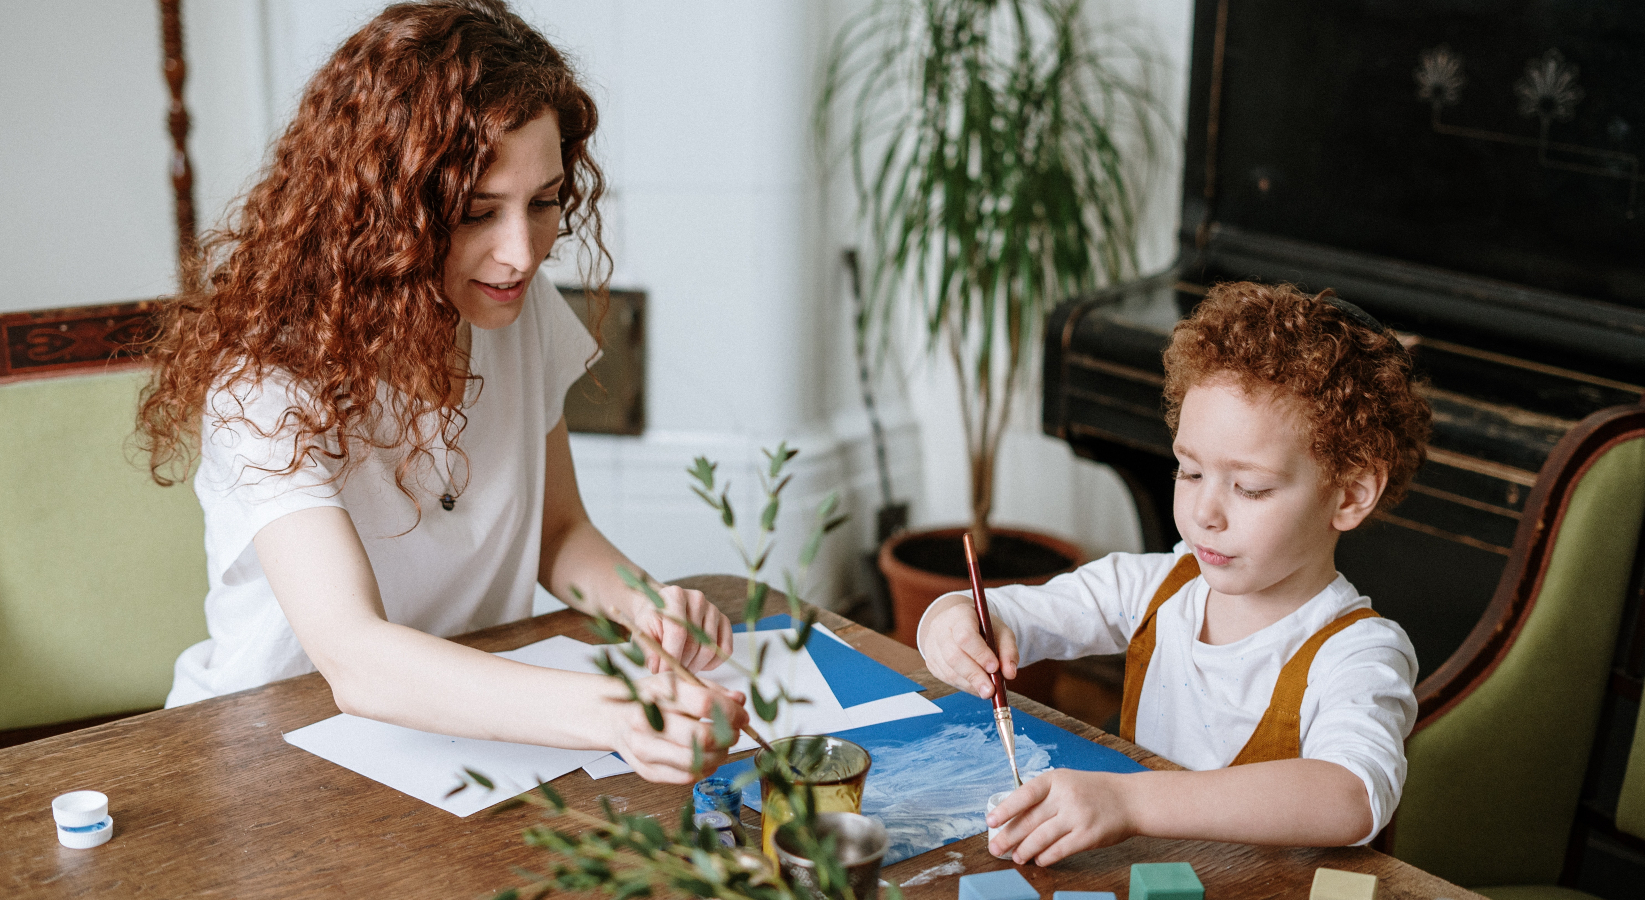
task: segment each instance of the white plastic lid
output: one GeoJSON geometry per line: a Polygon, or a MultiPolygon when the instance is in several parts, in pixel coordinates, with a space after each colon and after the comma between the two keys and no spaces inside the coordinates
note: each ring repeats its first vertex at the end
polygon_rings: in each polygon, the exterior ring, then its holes
{"type": "Polygon", "coordinates": [[[101,792],[90,790],[79,790],[60,795],[53,800],[52,807],[54,818],[58,827],[79,828],[95,825],[108,816],[108,797],[101,792]]]}
{"type": "Polygon", "coordinates": [[[59,841],[63,846],[72,849],[90,849],[108,842],[112,836],[114,829],[112,816],[105,816],[102,820],[86,826],[58,826],[57,830],[59,841]]]}

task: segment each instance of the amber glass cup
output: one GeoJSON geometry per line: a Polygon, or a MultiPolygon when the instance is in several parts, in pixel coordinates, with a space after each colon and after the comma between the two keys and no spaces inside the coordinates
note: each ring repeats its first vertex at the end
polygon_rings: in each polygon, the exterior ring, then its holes
{"type": "Polygon", "coordinates": [[[807,788],[816,813],[837,812],[860,813],[864,786],[871,763],[869,752],[857,744],[831,736],[803,735],[775,740],[770,751],[762,749],[755,757],[755,768],[761,772],[762,819],[762,850],[774,864],[779,862],[774,842],[777,828],[795,818],[788,797],[775,786],[767,774],[773,766],[790,766],[794,782],[807,788]]]}

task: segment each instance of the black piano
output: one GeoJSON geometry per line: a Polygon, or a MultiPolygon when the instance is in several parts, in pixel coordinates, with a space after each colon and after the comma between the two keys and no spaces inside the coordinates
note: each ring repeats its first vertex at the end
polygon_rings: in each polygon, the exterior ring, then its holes
{"type": "Polygon", "coordinates": [[[1552,446],[1580,419],[1602,407],[1640,402],[1645,379],[1645,4],[1629,0],[1361,0],[1300,4],[1290,0],[1198,0],[1195,15],[1178,264],[1164,274],[1061,305],[1047,323],[1042,426],[1086,457],[1112,465],[1131,488],[1149,551],[1174,545],[1170,440],[1160,409],[1161,355],[1173,325],[1216,282],[1242,280],[1294,283],[1308,292],[1331,288],[1401,333],[1412,348],[1436,416],[1427,460],[1406,500],[1341,541],[1338,568],[1413,638],[1424,672],[1433,671],[1461,644],[1489,602],[1508,557],[1525,498],[1552,446]]]}

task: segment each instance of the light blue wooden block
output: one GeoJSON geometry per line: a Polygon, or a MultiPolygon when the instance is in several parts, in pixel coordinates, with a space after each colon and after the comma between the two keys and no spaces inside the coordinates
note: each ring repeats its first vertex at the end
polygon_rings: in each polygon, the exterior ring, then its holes
{"type": "Polygon", "coordinates": [[[1133,864],[1131,868],[1130,890],[1128,900],[1204,900],[1204,890],[1191,865],[1185,862],[1133,864]]]}
{"type": "Polygon", "coordinates": [[[1056,891],[1053,896],[1053,900],[1117,900],[1116,895],[1112,892],[1066,891],[1056,891]]]}
{"type": "Polygon", "coordinates": [[[962,876],[959,883],[959,900],[1039,900],[1040,895],[1015,868],[962,876]]]}

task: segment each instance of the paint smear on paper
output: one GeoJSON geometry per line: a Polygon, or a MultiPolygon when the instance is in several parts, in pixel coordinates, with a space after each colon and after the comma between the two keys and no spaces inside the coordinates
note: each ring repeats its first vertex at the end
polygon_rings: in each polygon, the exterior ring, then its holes
{"type": "MultiPolygon", "coordinates": [[[[986,831],[985,810],[989,795],[1012,787],[1009,768],[997,735],[976,726],[949,724],[929,738],[909,742],[872,745],[873,767],[863,796],[863,813],[879,818],[887,827],[890,844],[884,863],[888,865],[930,849],[986,831]]],[[[1017,762],[1025,779],[1051,768],[1049,749],[1020,732],[1017,736],[1017,762]]]]}
{"type": "Polygon", "coordinates": [[[955,851],[948,851],[945,855],[949,857],[948,861],[923,870],[900,884],[901,887],[911,887],[929,883],[940,877],[964,873],[963,854],[955,851]]]}

